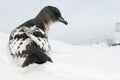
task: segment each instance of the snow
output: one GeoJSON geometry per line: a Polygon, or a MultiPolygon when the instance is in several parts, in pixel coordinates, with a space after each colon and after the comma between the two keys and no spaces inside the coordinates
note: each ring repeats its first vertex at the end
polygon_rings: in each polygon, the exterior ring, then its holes
{"type": "Polygon", "coordinates": [[[34,64],[29,66],[25,68],[20,68],[22,67],[17,66],[13,63],[11,61],[9,58],[8,54],[9,54],[7,47],[8,41],[8,36],[10,35],[6,34],[0,33],[0,52],[1,50],[0,57],[0,80],[120,80],[120,46],[110,47],[106,46],[105,44],[93,45],[81,45],[77,46],[66,44],[65,43],[53,40],[50,40],[50,43],[52,47],[52,51],[50,55],[54,63],[48,63],[41,65],[34,64]]]}

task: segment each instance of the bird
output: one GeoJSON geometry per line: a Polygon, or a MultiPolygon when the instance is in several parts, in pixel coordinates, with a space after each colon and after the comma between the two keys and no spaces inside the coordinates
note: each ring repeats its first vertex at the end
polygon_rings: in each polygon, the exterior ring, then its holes
{"type": "Polygon", "coordinates": [[[53,62],[51,56],[50,58],[49,53],[51,49],[51,48],[48,38],[48,33],[50,25],[54,23],[59,22],[64,23],[66,25],[69,23],[63,18],[61,13],[59,9],[57,7],[53,6],[45,6],[38,14],[38,15],[31,19],[30,19],[22,24],[11,31],[9,38],[9,42],[8,44],[10,55],[15,63],[23,68],[29,66],[29,65],[34,63],[37,64],[43,64],[47,62],[53,62]]]}

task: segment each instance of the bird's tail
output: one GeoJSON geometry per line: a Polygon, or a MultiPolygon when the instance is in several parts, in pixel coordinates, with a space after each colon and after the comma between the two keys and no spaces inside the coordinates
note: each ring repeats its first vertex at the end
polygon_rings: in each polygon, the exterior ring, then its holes
{"type": "Polygon", "coordinates": [[[40,48],[35,45],[32,45],[36,43],[32,42],[34,43],[30,45],[27,49],[27,51],[28,55],[26,59],[22,65],[22,67],[25,67],[33,63],[42,64],[46,62],[46,61],[53,62],[52,59],[41,50],[40,49],[40,48]]]}

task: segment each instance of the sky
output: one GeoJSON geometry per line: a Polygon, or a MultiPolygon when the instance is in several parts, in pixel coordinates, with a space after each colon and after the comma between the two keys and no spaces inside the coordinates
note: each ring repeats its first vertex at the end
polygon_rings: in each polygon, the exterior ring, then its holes
{"type": "Polygon", "coordinates": [[[50,5],[55,6],[60,9],[61,12],[63,17],[67,20],[69,24],[67,26],[61,23],[56,23],[50,26],[49,38],[72,44],[80,44],[96,42],[101,41],[107,37],[108,38],[114,38],[115,35],[114,35],[116,24],[116,23],[120,22],[120,4],[119,6],[120,1],[118,0],[73,0],[75,1],[69,0],[18,0],[0,0],[0,20],[1,24],[0,28],[0,32],[10,33],[12,30],[24,22],[35,17],[43,7],[50,5]]]}

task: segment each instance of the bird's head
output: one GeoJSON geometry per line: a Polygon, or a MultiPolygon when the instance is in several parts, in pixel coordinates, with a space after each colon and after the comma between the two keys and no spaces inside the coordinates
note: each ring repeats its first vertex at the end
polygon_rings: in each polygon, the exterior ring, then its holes
{"type": "Polygon", "coordinates": [[[54,22],[61,22],[65,24],[66,25],[69,23],[65,20],[64,19],[61,14],[61,13],[58,8],[51,6],[45,6],[47,7],[43,8],[37,16],[36,18],[42,20],[43,23],[44,21],[44,23],[49,25],[50,24],[54,22]]]}

